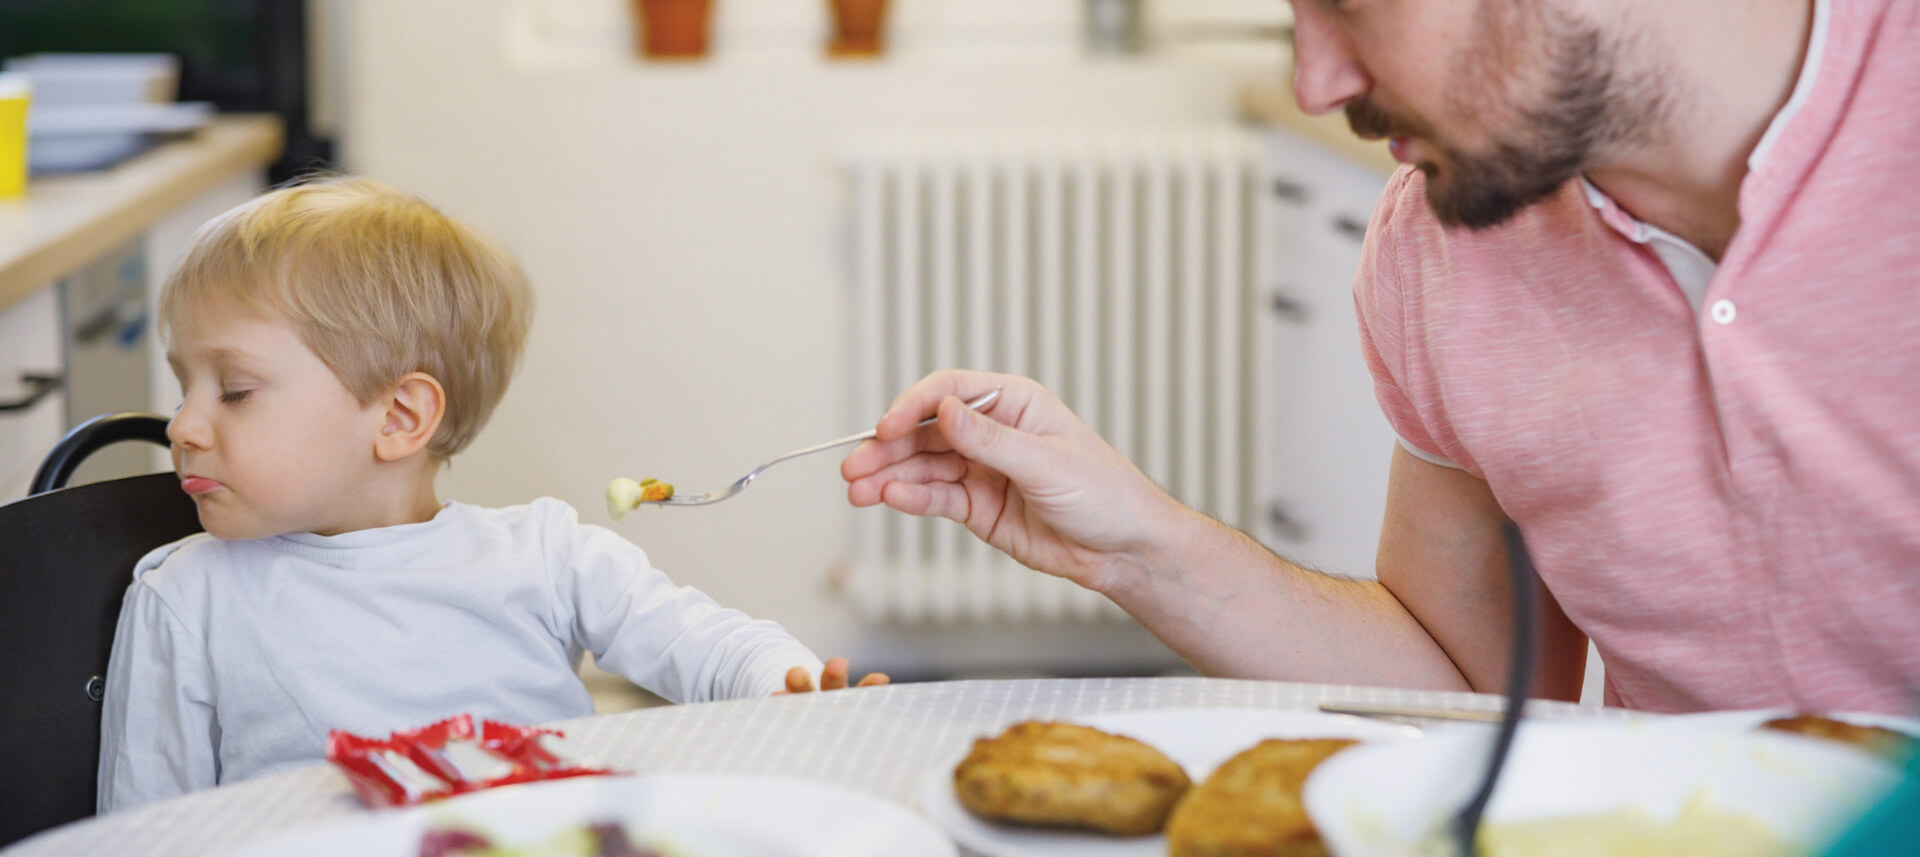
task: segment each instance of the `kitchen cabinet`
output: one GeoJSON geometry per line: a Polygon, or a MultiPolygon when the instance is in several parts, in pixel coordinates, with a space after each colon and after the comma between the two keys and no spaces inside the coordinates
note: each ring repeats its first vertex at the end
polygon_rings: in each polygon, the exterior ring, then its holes
{"type": "MultiPolygon", "coordinates": [[[[1322,571],[1373,579],[1391,455],[1398,440],[1377,404],[1360,346],[1351,288],[1367,226],[1390,172],[1368,149],[1328,146],[1322,130],[1311,136],[1277,123],[1261,131],[1270,181],[1263,200],[1269,247],[1262,366],[1263,416],[1270,435],[1260,462],[1266,508],[1254,535],[1282,556],[1322,571]]],[[[1604,664],[1590,643],[1581,702],[1598,706],[1604,696],[1604,664]]]]}
{"type": "MultiPolygon", "coordinates": [[[[31,399],[34,384],[20,379],[29,375],[58,377],[60,385],[28,406],[0,411],[0,503],[24,497],[40,461],[68,428],[101,413],[125,410],[171,411],[178,397],[153,332],[152,312],[161,282],[200,224],[257,193],[264,185],[264,166],[278,156],[282,140],[279,120],[264,116],[222,116],[194,135],[173,141],[108,170],[34,178],[24,199],[0,203],[0,404],[31,399]]],[[[121,444],[87,460],[73,477],[74,484],[169,467],[164,450],[121,444]]]]}
{"type": "Polygon", "coordinates": [[[1261,131],[1269,178],[1263,197],[1268,267],[1263,283],[1261,377],[1258,381],[1266,435],[1261,446],[1264,508],[1254,535],[1281,555],[1324,571],[1372,578],[1394,435],[1378,407],[1360,348],[1351,287],[1370,215],[1389,175],[1376,165],[1353,160],[1285,127],[1272,126],[1261,131]]]}
{"type": "Polygon", "coordinates": [[[54,289],[45,289],[0,312],[0,402],[11,407],[0,411],[0,503],[23,497],[40,460],[64,432],[65,392],[55,386],[41,391],[39,385],[25,379],[31,376],[61,376],[59,297],[54,289]]]}

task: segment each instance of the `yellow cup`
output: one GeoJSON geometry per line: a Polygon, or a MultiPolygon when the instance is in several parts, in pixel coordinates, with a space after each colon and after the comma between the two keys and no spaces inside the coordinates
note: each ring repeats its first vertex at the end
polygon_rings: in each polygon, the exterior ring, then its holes
{"type": "Polygon", "coordinates": [[[0,199],[13,198],[25,195],[27,179],[27,153],[28,131],[27,119],[31,90],[30,82],[24,75],[13,73],[0,73],[0,199]]]}

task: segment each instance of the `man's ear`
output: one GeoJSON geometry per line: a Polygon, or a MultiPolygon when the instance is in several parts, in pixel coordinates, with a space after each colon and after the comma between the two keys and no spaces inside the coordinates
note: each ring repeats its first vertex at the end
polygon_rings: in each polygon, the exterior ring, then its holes
{"type": "Polygon", "coordinates": [[[411,372],[401,377],[389,391],[385,403],[385,422],[376,441],[375,454],[380,461],[397,461],[413,455],[426,448],[433,438],[445,414],[445,392],[439,382],[430,375],[420,372],[411,372]]]}

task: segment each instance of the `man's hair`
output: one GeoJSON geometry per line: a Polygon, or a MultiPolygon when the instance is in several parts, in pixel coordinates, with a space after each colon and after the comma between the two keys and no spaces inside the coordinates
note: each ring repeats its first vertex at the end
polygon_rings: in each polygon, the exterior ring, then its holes
{"type": "Polygon", "coordinates": [[[164,284],[158,318],[164,335],[180,320],[211,311],[239,309],[286,321],[361,403],[371,403],[407,373],[418,371],[434,377],[446,390],[445,415],[427,450],[437,458],[447,459],[470,444],[503,396],[522,352],[534,306],[525,272],[497,243],[412,195],[369,179],[328,175],[263,194],[213,219],[196,233],[182,261],[164,284]]]}

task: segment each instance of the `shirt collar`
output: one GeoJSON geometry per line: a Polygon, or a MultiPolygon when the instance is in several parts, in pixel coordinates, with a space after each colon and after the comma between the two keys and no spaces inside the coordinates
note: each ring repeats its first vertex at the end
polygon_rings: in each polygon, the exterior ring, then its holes
{"type": "MultiPolygon", "coordinates": [[[[1809,99],[1818,77],[1828,32],[1830,0],[1815,0],[1812,21],[1806,53],[1794,87],[1787,101],[1775,115],[1748,158],[1749,171],[1758,170],[1765,161],[1775,143],[1809,99]]],[[[1685,243],[1682,238],[1635,219],[1583,175],[1578,179],[1589,205],[1598,212],[1602,220],[1628,239],[1643,244],[1656,239],[1665,239],[1685,243]]]]}

